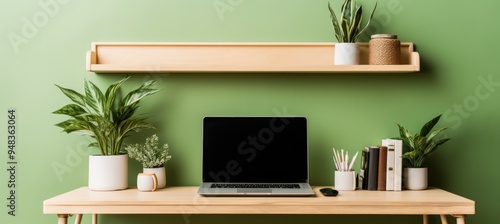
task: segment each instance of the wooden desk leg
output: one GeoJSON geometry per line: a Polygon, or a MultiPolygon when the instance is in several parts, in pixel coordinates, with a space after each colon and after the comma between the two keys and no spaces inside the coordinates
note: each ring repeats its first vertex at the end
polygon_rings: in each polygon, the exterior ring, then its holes
{"type": "Polygon", "coordinates": [[[97,214],[92,214],[92,224],[97,224],[98,223],[98,219],[97,214]]]}
{"type": "Polygon", "coordinates": [[[58,224],[67,224],[68,214],[59,214],[57,215],[58,217],[58,224]]]}
{"type": "Polygon", "coordinates": [[[428,216],[429,215],[425,214],[423,216],[423,224],[428,224],[428,216]]]}
{"type": "Polygon", "coordinates": [[[459,224],[465,224],[465,217],[467,216],[463,215],[454,215],[452,216],[456,218],[456,223],[459,224]]]}
{"type": "Polygon", "coordinates": [[[74,224],[81,224],[82,216],[82,214],[77,214],[75,218],[74,224]]]}
{"type": "Polygon", "coordinates": [[[446,215],[440,215],[441,221],[442,224],[448,224],[446,217],[446,215]]]}
{"type": "MultiPolygon", "coordinates": [[[[459,224],[465,224],[465,215],[452,215],[455,219],[456,217],[456,223],[459,224]]],[[[442,224],[448,224],[446,217],[446,215],[440,215],[441,221],[442,224]]]]}

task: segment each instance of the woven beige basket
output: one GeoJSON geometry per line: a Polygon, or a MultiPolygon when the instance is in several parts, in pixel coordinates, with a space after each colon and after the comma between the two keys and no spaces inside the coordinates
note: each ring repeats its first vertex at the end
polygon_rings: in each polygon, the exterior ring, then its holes
{"type": "Polygon", "coordinates": [[[400,64],[400,41],[398,40],[396,35],[381,34],[371,35],[371,39],[369,42],[369,65],[393,65],[400,64]]]}

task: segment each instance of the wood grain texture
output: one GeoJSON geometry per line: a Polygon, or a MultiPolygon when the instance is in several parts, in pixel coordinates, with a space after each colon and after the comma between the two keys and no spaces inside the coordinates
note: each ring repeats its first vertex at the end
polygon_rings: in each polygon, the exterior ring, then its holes
{"type": "Polygon", "coordinates": [[[364,190],[350,191],[341,191],[337,197],[325,197],[318,192],[321,187],[313,187],[317,195],[309,197],[205,197],[197,194],[197,187],[170,187],[154,192],[141,192],[134,188],[118,191],[101,192],[90,191],[87,187],[83,187],[60,195],[44,201],[43,210],[45,214],[455,214],[466,215],[475,213],[475,202],[466,198],[456,195],[440,189],[429,189],[421,191],[368,191],[364,190]]]}
{"type": "Polygon", "coordinates": [[[413,51],[413,43],[407,42],[401,43],[401,65],[368,65],[368,43],[359,43],[360,53],[360,65],[334,65],[334,43],[175,43],[161,42],[157,43],[137,42],[127,42],[123,43],[111,42],[93,42],[91,51],[87,52],[86,70],[98,73],[160,73],[173,72],[177,73],[192,72],[198,73],[231,72],[264,72],[297,73],[351,73],[355,72],[376,73],[401,73],[416,72],[420,70],[419,53],[413,51]]]}

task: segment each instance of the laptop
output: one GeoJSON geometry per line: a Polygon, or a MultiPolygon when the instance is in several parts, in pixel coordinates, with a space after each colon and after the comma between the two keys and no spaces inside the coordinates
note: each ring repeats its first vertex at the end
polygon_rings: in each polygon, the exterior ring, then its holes
{"type": "Polygon", "coordinates": [[[304,196],[315,195],[308,181],[308,150],[307,121],[306,117],[204,117],[203,125],[202,183],[197,194],[208,196],[304,196]]]}

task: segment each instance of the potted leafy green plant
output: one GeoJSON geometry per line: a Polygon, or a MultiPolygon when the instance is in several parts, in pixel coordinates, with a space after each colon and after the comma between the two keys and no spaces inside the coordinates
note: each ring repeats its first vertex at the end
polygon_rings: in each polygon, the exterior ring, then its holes
{"type": "Polygon", "coordinates": [[[171,155],[169,155],[169,148],[168,144],[165,144],[160,147],[158,143],[160,138],[155,134],[150,137],[146,138],[146,142],[143,144],[130,144],[126,145],[125,149],[128,153],[129,157],[135,159],[143,165],[143,173],[152,173],[156,175],[157,180],[158,184],[157,188],[160,189],[166,187],[166,180],[165,163],[171,159],[171,155]]]}
{"type": "Polygon", "coordinates": [[[431,131],[440,119],[441,115],[438,116],[424,124],[419,133],[412,135],[404,126],[397,124],[399,128],[400,138],[403,142],[403,153],[402,157],[405,163],[404,177],[405,175],[404,184],[405,188],[412,190],[421,190],[427,188],[427,167],[423,167],[423,164],[426,158],[436,151],[439,146],[447,142],[450,138],[435,139],[448,128],[441,128],[431,131]]]}
{"type": "Polygon", "coordinates": [[[337,17],[329,2],[328,4],[328,8],[330,12],[331,21],[333,26],[336,38],[338,42],[335,46],[335,65],[346,65],[359,64],[359,51],[356,43],[361,34],[366,30],[370,23],[378,3],[376,3],[365,25],[362,28],[363,16],[363,5],[357,6],[355,0],[345,0],[341,8],[340,17],[337,17]]]}
{"type": "Polygon", "coordinates": [[[127,176],[128,170],[127,155],[122,153],[122,145],[123,141],[132,132],[136,132],[145,129],[154,128],[152,125],[145,121],[145,117],[133,116],[139,107],[138,104],[142,98],[160,91],[150,87],[157,82],[153,80],[148,81],[138,88],[131,91],[124,97],[120,97],[120,88],[124,82],[129,78],[127,77],[109,86],[105,92],[101,91],[95,84],[87,80],[84,83],[84,93],[82,94],[70,89],[56,85],[62,92],[66,96],[73,102],[53,112],[55,114],[68,115],[70,118],[55,125],[62,128],[65,133],[74,133],[90,137],[96,141],[88,146],[100,148],[100,155],[89,155],[89,188],[92,190],[114,190],[125,189],[128,185],[127,176]]]}

